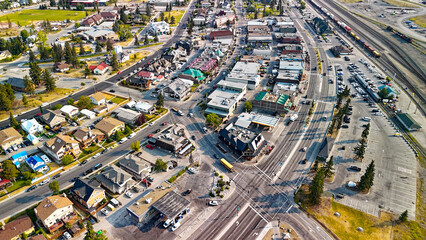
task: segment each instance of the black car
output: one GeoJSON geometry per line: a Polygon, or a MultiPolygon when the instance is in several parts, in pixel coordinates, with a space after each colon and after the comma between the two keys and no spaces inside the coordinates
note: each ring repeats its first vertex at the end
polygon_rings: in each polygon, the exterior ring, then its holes
{"type": "Polygon", "coordinates": [[[191,193],[192,191],[192,189],[189,189],[181,194],[184,196],[185,196],[191,193]]]}
{"type": "Polygon", "coordinates": [[[342,128],[349,128],[349,126],[347,125],[342,125],[342,128]]]}
{"type": "Polygon", "coordinates": [[[75,177],[73,178],[69,181],[74,182],[78,179],[79,179],[79,177],[75,177]]]}
{"type": "Polygon", "coordinates": [[[112,89],[108,92],[114,93],[115,91],[116,90],[112,89]]]}
{"type": "Polygon", "coordinates": [[[81,165],[79,166],[86,164],[87,162],[87,160],[82,161],[79,165],[81,165]]]}
{"type": "Polygon", "coordinates": [[[102,167],[104,165],[100,163],[98,163],[98,164],[93,167],[96,169],[96,170],[102,167]]]}
{"type": "Polygon", "coordinates": [[[29,192],[37,188],[37,185],[34,185],[32,186],[25,191],[29,192]]]}
{"type": "Polygon", "coordinates": [[[350,167],[349,168],[349,169],[354,171],[358,172],[362,171],[360,170],[362,169],[356,166],[352,166],[350,167]]]}
{"type": "Polygon", "coordinates": [[[55,175],[51,178],[54,179],[58,178],[62,175],[59,173],[55,175]]]}
{"type": "Polygon", "coordinates": [[[190,137],[194,140],[196,140],[196,139],[195,135],[193,135],[190,137]]]}
{"type": "Polygon", "coordinates": [[[103,154],[107,152],[107,149],[105,149],[100,153],[103,154]]]}
{"type": "Polygon", "coordinates": [[[89,169],[83,173],[83,175],[87,175],[93,172],[93,169],[89,168],[91,169],[89,169]]]}
{"type": "Polygon", "coordinates": [[[214,154],[213,157],[217,159],[219,159],[219,156],[216,154],[214,154]]]}
{"type": "Polygon", "coordinates": [[[157,133],[161,131],[162,130],[158,129],[153,132],[156,133],[157,133]]]}
{"type": "Polygon", "coordinates": [[[301,162],[302,164],[306,164],[307,163],[307,159],[303,159],[301,162]]]}

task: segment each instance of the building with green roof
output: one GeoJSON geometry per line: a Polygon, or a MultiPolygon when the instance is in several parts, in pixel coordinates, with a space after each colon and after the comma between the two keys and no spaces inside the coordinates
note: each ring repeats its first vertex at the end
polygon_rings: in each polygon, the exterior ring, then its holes
{"type": "Polygon", "coordinates": [[[258,93],[252,103],[253,107],[266,111],[274,112],[275,113],[284,114],[288,112],[292,104],[288,95],[270,92],[263,91],[258,93]]]}
{"type": "Polygon", "coordinates": [[[185,69],[184,74],[185,74],[190,76],[194,78],[198,81],[201,81],[205,79],[205,78],[204,74],[199,70],[190,68],[186,70],[185,69]]]}
{"type": "Polygon", "coordinates": [[[420,129],[421,128],[420,124],[417,123],[409,114],[405,113],[399,113],[395,115],[397,116],[397,118],[408,131],[415,131],[420,129]]]}

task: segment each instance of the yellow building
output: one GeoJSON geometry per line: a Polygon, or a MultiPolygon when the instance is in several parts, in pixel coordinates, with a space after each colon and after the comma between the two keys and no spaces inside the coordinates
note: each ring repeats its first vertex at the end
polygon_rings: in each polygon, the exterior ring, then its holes
{"type": "Polygon", "coordinates": [[[103,119],[95,125],[95,128],[98,129],[106,135],[108,136],[106,137],[110,137],[115,134],[115,132],[119,131],[123,131],[125,127],[125,123],[114,118],[112,118],[108,117],[103,119]]]}
{"type": "Polygon", "coordinates": [[[0,131],[0,145],[3,150],[5,150],[16,144],[21,144],[23,141],[22,135],[12,127],[10,127],[0,131]]]}
{"type": "Polygon", "coordinates": [[[28,235],[35,231],[34,226],[34,225],[29,216],[28,215],[24,215],[24,216],[18,218],[6,224],[2,230],[0,230],[0,239],[3,240],[10,240],[21,239],[21,235],[25,233],[26,234],[28,235]]]}

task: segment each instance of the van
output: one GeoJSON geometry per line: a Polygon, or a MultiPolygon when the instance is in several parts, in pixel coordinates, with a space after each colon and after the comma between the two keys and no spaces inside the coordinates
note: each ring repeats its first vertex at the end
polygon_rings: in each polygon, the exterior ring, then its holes
{"type": "Polygon", "coordinates": [[[174,226],[171,227],[171,231],[175,231],[176,229],[180,227],[181,223],[179,222],[176,223],[172,225],[174,226]]]}
{"type": "Polygon", "coordinates": [[[163,225],[164,228],[167,228],[173,223],[173,219],[169,219],[165,221],[163,225]]]}
{"type": "Polygon", "coordinates": [[[113,206],[118,207],[119,205],[118,199],[117,201],[115,198],[112,198],[110,201],[113,206]]]}

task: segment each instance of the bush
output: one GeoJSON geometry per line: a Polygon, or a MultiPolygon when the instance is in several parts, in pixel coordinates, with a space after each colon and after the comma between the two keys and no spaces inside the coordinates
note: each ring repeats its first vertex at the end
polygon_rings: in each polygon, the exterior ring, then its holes
{"type": "Polygon", "coordinates": [[[81,82],[81,86],[85,86],[86,84],[83,82],[81,82]]]}
{"type": "Polygon", "coordinates": [[[73,157],[69,155],[67,155],[63,157],[62,160],[63,165],[68,165],[73,162],[73,157]]]}
{"type": "Polygon", "coordinates": [[[220,198],[224,198],[224,195],[220,195],[220,198]]]}
{"type": "Polygon", "coordinates": [[[215,172],[215,176],[219,176],[219,173],[217,172],[215,172]]]}
{"type": "Polygon", "coordinates": [[[172,176],[168,181],[171,183],[172,183],[178,178],[176,176],[172,176]]]}
{"type": "Polygon", "coordinates": [[[215,197],[215,195],[213,191],[210,191],[209,194],[210,197],[215,197]]]}
{"type": "Polygon", "coordinates": [[[227,186],[224,188],[228,190],[229,188],[229,186],[227,186]]]}
{"type": "Polygon", "coordinates": [[[30,180],[26,180],[25,183],[26,186],[28,186],[32,184],[32,181],[30,180]]]}

